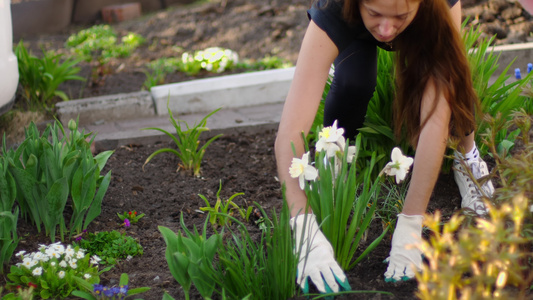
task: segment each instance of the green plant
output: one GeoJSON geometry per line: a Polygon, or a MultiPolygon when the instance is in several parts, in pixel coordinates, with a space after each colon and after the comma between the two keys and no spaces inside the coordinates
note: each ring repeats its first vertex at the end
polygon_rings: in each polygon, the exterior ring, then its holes
{"type": "Polygon", "coordinates": [[[138,34],[130,32],[121,38],[121,43],[117,43],[117,34],[111,26],[107,25],[96,25],[87,29],[83,29],[77,33],[70,36],[65,43],[66,48],[68,48],[82,59],[88,62],[95,60],[104,65],[110,58],[123,57],[127,57],[138,47],[144,43],[144,38],[138,34]]]}
{"type": "Polygon", "coordinates": [[[135,33],[130,32],[121,38],[121,42],[117,44],[118,38],[116,33],[112,27],[108,25],[95,25],[89,28],[84,29],[70,36],[65,43],[65,47],[70,50],[80,59],[92,64],[92,70],[91,79],[93,83],[97,84],[101,79],[101,77],[112,72],[111,68],[107,64],[111,58],[129,57],[133,51],[146,41],[143,37],[135,33]]]}
{"type": "Polygon", "coordinates": [[[79,233],[89,225],[101,212],[101,203],[110,182],[111,176],[110,171],[104,176],[99,175],[113,151],[105,151],[94,157],[90,149],[90,145],[94,138],[87,142],[91,134],[86,134],[78,131],[77,122],[70,120],[69,125],[70,134],[66,135],[61,122],[55,122],[40,135],[36,125],[32,122],[29,127],[25,129],[26,138],[16,150],[3,148],[4,155],[9,163],[9,170],[15,179],[22,216],[30,218],[40,233],[41,225],[44,225],[46,235],[51,237],[51,241],[55,240],[56,228],[59,226],[62,241],[66,231],[79,233]],[[68,227],[63,214],[69,195],[72,201],[73,212],[68,227]]]}
{"type": "Polygon", "coordinates": [[[298,293],[296,287],[296,275],[297,257],[294,253],[294,244],[289,223],[290,217],[288,207],[285,200],[279,218],[276,212],[272,210],[272,218],[269,218],[264,210],[258,206],[264,219],[264,228],[261,232],[260,238],[254,238],[251,233],[243,223],[236,220],[238,227],[235,232],[230,229],[231,237],[223,247],[219,248],[218,255],[219,261],[215,275],[219,294],[223,296],[227,294],[229,299],[288,299],[293,297],[298,293]]]}
{"type": "Polygon", "coordinates": [[[135,238],[126,235],[115,230],[111,231],[104,231],[96,233],[88,232],[78,241],[73,244],[85,249],[90,254],[96,255],[101,258],[104,263],[111,265],[116,264],[118,259],[125,259],[130,256],[143,255],[143,248],[135,238]]]}
{"type": "Polygon", "coordinates": [[[426,216],[425,225],[433,232],[428,241],[423,241],[420,247],[429,264],[423,265],[421,273],[417,273],[418,287],[417,296],[421,299],[524,299],[525,293],[533,281],[533,277],[523,262],[533,259],[531,253],[521,250],[521,246],[533,241],[531,237],[524,237],[522,233],[524,220],[528,210],[526,197],[522,195],[513,198],[512,203],[505,203],[500,208],[489,205],[489,220],[477,219],[476,226],[461,227],[465,217],[456,214],[441,228],[442,222],[439,211],[432,216],[426,216]],[[505,287],[516,286],[519,290],[517,294],[505,287]]]}
{"type": "Polygon", "coordinates": [[[203,211],[207,211],[209,214],[209,220],[212,226],[223,226],[227,224],[230,225],[231,223],[231,218],[227,218],[233,216],[233,211],[237,211],[243,219],[248,221],[253,208],[252,206],[249,206],[247,210],[244,209],[232,201],[234,198],[241,195],[244,195],[244,193],[236,193],[231,196],[225,201],[220,198],[220,194],[222,187],[222,181],[220,179],[219,188],[216,194],[217,199],[215,205],[211,206],[207,198],[203,195],[199,194],[199,197],[203,199],[206,204],[206,207],[201,207],[200,210],[203,211]]]}
{"type": "Polygon", "coordinates": [[[33,300],[34,298],[33,293],[34,287],[30,286],[26,288],[18,287],[17,289],[17,293],[9,293],[3,296],[2,295],[3,288],[1,286],[0,289],[0,298],[4,300],[33,300]]]}
{"type": "Polygon", "coordinates": [[[186,52],[182,54],[182,59],[179,70],[188,74],[189,75],[196,75],[203,69],[209,72],[220,73],[232,68],[239,60],[237,53],[229,49],[225,49],[220,47],[211,47],[202,50],[196,51],[193,54],[186,52]]]}
{"type": "Polygon", "coordinates": [[[176,131],[177,137],[163,129],[155,127],[145,128],[141,130],[157,130],[169,136],[174,142],[178,149],[166,148],[160,149],[154,152],[148,157],[143,165],[143,168],[152,158],[161,153],[168,152],[175,154],[183,163],[178,166],[178,170],[181,168],[188,171],[192,171],[194,176],[200,176],[200,171],[201,163],[207,147],[215,140],[222,136],[222,133],[211,138],[198,149],[199,145],[199,138],[202,132],[210,130],[206,127],[207,119],[218,111],[220,110],[220,108],[213,111],[207,115],[197,124],[190,127],[187,122],[174,118],[167,101],[167,107],[169,115],[169,118],[176,131]],[[186,126],[186,130],[182,130],[182,123],[186,126]]]}
{"type": "Polygon", "coordinates": [[[222,244],[221,235],[215,234],[207,238],[206,232],[207,218],[201,236],[197,230],[195,225],[194,232],[189,231],[183,221],[183,217],[181,214],[180,221],[186,236],[179,232],[176,234],[168,228],[163,226],[158,226],[167,246],[165,254],[171,273],[176,280],[182,287],[185,293],[185,298],[188,300],[190,289],[192,282],[202,297],[209,299],[214,291],[215,287],[215,283],[213,279],[209,274],[214,271],[213,262],[217,248],[222,244]]]}
{"type": "MultiPolygon", "coordinates": [[[[514,61],[509,64],[497,77],[493,74],[497,71],[500,54],[496,55],[489,48],[495,37],[480,39],[482,31],[477,27],[465,32],[463,38],[467,50],[469,50],[468,57],[471,67],[473,79],[474,87],[480,100],[482,112],[476,115],[478,119],[477,124],[478,125],[477,132],[483,134],[490,125],[483,119],[486,114],[493,116],[501,115],[502,120],[508,120],[512,118],[512,112],[524,107],[527,102],[522,95],[522,92],[528,82],[530,82],[533,74],[529,73],[524,79],[508,83],[509,75],[507,75],[509,69],[514,61]],[[497,79],[489,86],[489,80],[494,77],[497,79]]],[[[507,132],[503,132],[496,137],[494,142],[496,147],[508,147],[507,132]]],[[[486,145],[482,143],[481,136],[477,133],[476,140],[481,157],[491,153],[486,145]]]]}
{"type": "Polygon", "coordinates": [[[126,211],[122,214],[117,213],[117,215],[120,219],[120,220],[124,222],[127,218],[129,220],[130,224],[134,224],[138,222],[140,218],[141,218],[146,215],[144,213],[140,214],[136,213],[138,212],[134,210],[132,211],[126,211]]]}
{"type": "Polygon", "coordinates": [[[335,251],[336,260],[343,269],[348,270],[352,268],[375,248],[386,234],[387,229],[375,240],[354,260],[354,256],[360,244],[365,238],[365,233],[374,217],[377,206],[377,200],[371,200],[378,195],[380,186],[378,177],[373,182],[370,177],[376,158],[374,153],[369,167],[359,177],[356,165],[362,138],[358,135],[354,149],[352,151],[342,136],[342,131],[337,130],[336,123],[332,126],[324,128],[319,135],[314,163],[318,172],[317,180],[305,181],[305,190],[310,205],[324,234],[331,243],[335,251]]]}
{"type": "Polygon", "coordinates": [[[15,288],[18,286],[27,287],[30,285],[34,287],[34,295],[42,299],[57,298],[63,299],[69,296],[72,291],[81,288],[76,278],[86,281],[91,284],[99,282],[99,277],[98,264],[99,258],[96,256],[91,257],[85,250],[78,247],[73,247],[69,245],[65,246],[58,242],[47,246],[42,245],[39,251],[27,254],[24,250],[15,255],[20,258],[21,263],[11,266],[10,272],[7,276],[8,280],[8,287],[15,288]]]}
{"type": "Polygon", "coordinates": [[[149,290],[151,288],[145,287],[130,289],[128,285],[129,278],[127,273],[122,273],[120,277],[119,286],[117,287],[109,287],[98,284],[94,284],[92,285],[82,280],[79,280],[80,285],[85,288],[88,292],[80,291],[75,291],[71,294],[74,296],[89,300],[104,299],[125,299],[131,296],[139,294],[149,290]]]}
{"type": "Polygon", "coordinates": [[[404,202],[409,186],[410,182],[407,180],[402,183],[398,185],[387,182],[382,182],[382,187],[386,190],[386,194],[383,201],[379,205],[379,207],[376,212],[377,216],[381,219],[383,228],[389,228],[389,232],[392,234],[396,225],[397,215],[402,212],[404,202]]]}
{"type": "Polygon", "coordinates": [[[456,214],[446,223],[441,220],[440,212],[426,218],[426,225],[432,232],[428,241],[424,241],[420,248],[429,262],[417,276],[419,288],[419,298],[424,299],[523,299],[533,285],[533,275],[530,271],[533,266],[533,257],[531,250],[533,243],[533,219],[531,197],[533,193],[533,168],[533,145],[529,139],[531,117],[522,110],[511,113],[511,121],[499,115],[493,116],[485,115],[486,130],[480,134],[482,141],[490,152],[496,164],[488,178],[482,178],[480,183],[473,179],[474,184],[482,184],[484,180],[496,177],[500,186],[495,192],[492,199],[487,199],[486,204],[489,208],[489,216],[485,219],[474,219],[469,216],[456,214]],[[497,146],[497,136],[502,127],[507,128],[513,126],[520,129],[520,135],[516,136],[516,143],[521,145],[510,153],[497,146]]]}
{"type": "Polygon", "coordinates": [[[236,64],[236,68],[240,68],[248,70],[259,70],[280,69],[292,67],[292,63],[277,56],[272,56],[268,55],[258,60],[245,60],[236,64]]]}
{"type": "Polygon", "coordinates": [[[19,81],[22,88],[22,95],[26,100],[31,108],[36,108],[50,110],[52,107],[52,101],[54,97],[58,97],[65,101],[69,100],[68,96],[62,91],[58,90],[60,84],[69,80],[77,80],[84,81],[85,79],[77,75],[81,69],[75,65],[80,61],[69,58],[63,60],[63,54],[55,54],[51,52],[45,52],[43,49],[43,56],[41,59],[28,52],[21,40],[15,48],[15,52],[18,61],[19,81]]]}
{"type": "Polygon", "coordinates": [[[393,108],[392,104],[395,96],[394,64],[395,54],[378,48],[378,74],[376,80],[376,88],[372,98],[368,105],[367,112],[364,124],[359,130],[362,136],[362,148],[360,161],[358,161],[360,168],[365,168],[369,164],[371,156],[374,152],[378,153],[376,160],[376,165],[372,178],[376,177],[378,172],[384,167],[387,162],[385,153],[390,153],[394,147],[398,147],[405,153],[412,155],[413,151],[405,139],[399,140],[399,146],[392,127],[393,119],[393,108]]]}
{"type": "Polygon", "coordinates": [[[18,244],[19,240],[17,233],[17,226],[19,213],[19,209],[17,206],[13,212],[13,210],[16,194],[16,186],[14,178],[8,170],[8,162],[4,157],[0,157],[0,274],[4,274],[4,264],[10,261],[14,251],[18,244]]]}
{"type": "Polygon", "coordinates": [[[168,58],[160,58],[147,64],[149,71],[145,71],[146,79],[143,86],[149,90],[156,85],[163,84],[165,80],[167,74],[170,74],[179,71],[182,61],[177,58],[172,57],[168,58]]]}

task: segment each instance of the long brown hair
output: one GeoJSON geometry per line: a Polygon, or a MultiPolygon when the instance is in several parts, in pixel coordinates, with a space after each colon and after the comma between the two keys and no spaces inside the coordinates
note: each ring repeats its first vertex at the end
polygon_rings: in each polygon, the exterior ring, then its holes
{"type": "MultiPolygon", "coordinates": [[[[394,130],[397,138],[401,137],[404,128],[406,136],[412,145],[416,147],[421,130],[435,110],[438,101],[434,101],[434,105],[426,119],[421,120],[421,106],[423,94],[429,79],[432,78],[435,84],[437,97],[442,93],[450,106],[451,112],[450,133],[457,137],[466,135],[475,129],[475,123],[474,110],[479,108],[479,102],[475,91],[473,87],[470,69],[463,40],[455,25],[450,13],[450,9],[446,0],[421,0],[418,12],[412,22],[394,41],[394,46],[397,51],[396,76],[396,98],[394,102],[394,130]]],[[[344,4],[344,15],[350,23],[360,21],[359,2],[364,0],[346,0],[344,4]]]]}

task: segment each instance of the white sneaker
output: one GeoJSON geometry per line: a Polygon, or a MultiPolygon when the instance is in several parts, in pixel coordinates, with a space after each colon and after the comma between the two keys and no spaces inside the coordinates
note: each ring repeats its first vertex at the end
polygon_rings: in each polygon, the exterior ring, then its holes
{"type": "MultiPolygon", "coordinates": [[[[492,183],[489,179],[481,186],[482,192],[478,189],[477,185],[473,182],[468,173],[464,168],[462,164],[456,160],[454,160],[454,178],[459,188],[462,199],[461,206],[464,209],[468,209],[480,216],[484,216],[488,214],[488,210],[482,200],[483,196],[491,198],[494,192],[494,188],[492,183]]],[[[468,161],[465,161],[475,179],[479,179],[485,176],[489,175],[487,164],[480,158],[468,161]]]]}

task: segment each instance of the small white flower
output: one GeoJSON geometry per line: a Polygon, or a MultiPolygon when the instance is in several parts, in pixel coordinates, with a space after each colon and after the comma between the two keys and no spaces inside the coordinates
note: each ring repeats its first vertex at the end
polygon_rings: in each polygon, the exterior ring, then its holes
{"type": "Polygon", "coordinates": [[[35,265],[36,264],[36,260],[35,262],[32,258],[29,257],[27,257],[23,259],[22,265],[29,269],[35,265]]]}
{"type": "Polygon", "coordinates": [[[67,262],[64,260],[62,260],[59,264],[60,267],[65,268],[67,267],[67,262]]]}
{"type": "Polygon", "coordinates": [[[85,254],[84,251],[80,250],[79,250],[76,255],[77,260],[78,259],[80,259],[84,258],[85,254]]]}
{"type": "Polygon", "coordinates": [[[18,252],[14,255],[16,256],[20,256],[23,257],[26,252],[26,251],[23,250],[18,252]]]}
{"type": "Polygon", "coordinates": [[[35,268],[32,272],[33,275],[36,276],[40,276],[42,273],[42,267],[39,267],[35,268]]]}
{"type": "Polygon", "coordinates": [[[35,252],[33,256],[33,259],[37,260],[41,260],[43,259],[45,255],[44,255],[40,252],[35,252]]]}
{"type": "Polygon", "coordinates": [[[73,248],[69,245],[68,245],[65,251],[65,254],[66,258],[70,258],[74,256],[75,252],[73,248]]]}
{"type": "Polygon", "coordinates": [[[294,158],[293,157],[291,165],[289,169],[290,177],[299,179],[299,186],[303,191],[304,187],[305,180],[314,180],[318,177],[318,172],[313,166],[309,165],[309,161],[308,157],[310,152],[303,154],[302,159],[294,158]]]}
{"type": "Polygon", "coordinates": [[[57,244],[52,248],[54,248],[56,252],[60,255],[64,253],[65,251],[65,247],[61,244],[57,244]]]}
{"type": "Polygon", "coordinates": [[[77,265],[75,261],[71,261],[70,260],[69,265],[72,269],[76,269],[77,267],[77,265]]]}
{"type": "Polygon", "coordinates": [[[47,249],[46,248],[45,252],[48,257],[52,258],[56,258],[56,259],[60,257],[60,255],[56,248],[55,247],[51,247],[47,249]]]}
{"type": "Polygon", "coordinates": [[[414,159],[408,156],[404,156],[399,148],[395,147],[392,151],[391,156],[392,161],[387,164],[381,173],[385,173],[390,176],[396,176],[396,183],[399,184],[403,180],[404,180],[408,172],[410,167],[413,163],[414,159]]]}
{"type": "Polygon", "coordinates": [[[85,280],[86,279],[90,279],[91,277],[91,275],[87,273],[85,274],[84,275],[85,280]]]}
{"type": "Polygon", "coordinates": [[[50,264],[52,267],[56,266],[56,262],[55,261],[51,261],[53,262],[50,262],[50,264]]]}
{"type": "Polygon", "coordinates": [[[97,255],[93,255],[91,258],[90,263],[93,264],[98,264],[101,260],[97,255]]]}
{"type": "Polygon", "coordinates": [[[64,272],[66,271],[61,270],[63,271],[58,272],[58,276],[61,280],[62,279],[64,278],[66,273],[64,272]]]}

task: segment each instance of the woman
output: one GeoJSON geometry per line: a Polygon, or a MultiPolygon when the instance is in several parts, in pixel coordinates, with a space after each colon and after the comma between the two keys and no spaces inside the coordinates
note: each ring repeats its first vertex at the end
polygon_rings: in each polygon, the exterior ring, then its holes
{"type": "MultiPolygon", "coordinates": [[[[461,11],[460,1],[454,0],[318,0],[308,12],[310,22],[303,40],[293,81],[284,106],[275,146],[279,178],[286,187],[286,197],[292,216],[291,225],[297,237],[304,236],[311,246],[304,249],[301,257],[308,257],[298,264],[298,283],[306,292],[309,277],[321,293],[349,289],[346,277],[334,259],[331,245],[319,230],[314,217],[307,205],[306,195],[299,187],[297,180],[289,176],[289,167],[294,156],[291,146],[293,142],[299,158],[303,153],[302,131],[307,134],[314,119],[331,65],[335,65],[335,73],[325,106],[324,125],[329,127],[336,119],[345,132],[345,137],[352,140],[363,123],[368,103],[375,88],[377,69],[377,46],[397,52],[396,76],[397,87],[394,124],[397,135],[404,129],[416,152],[410,186],[394,233],[385,278],[386,282],[414,278],[414,268],[421,269],[421,251],[404,246],[417,242],[421,235],[423,215],[441,168],[448,136],[456,136],[460,139],[459,148],[464,155],[457,152],[455,178],[462,196],[462,207],[473,210],[480,215],[487,214],[481,198],[482,192],[477,190],[458,162],[463,159],[477,178],[489,174],[486,165],[479,157],[474,141],[474,109],[478,105],[460,33],[461,11]]],[[[490,196],[494,188],[489,181],[483,188],[483,194],[490,196]]]]}

